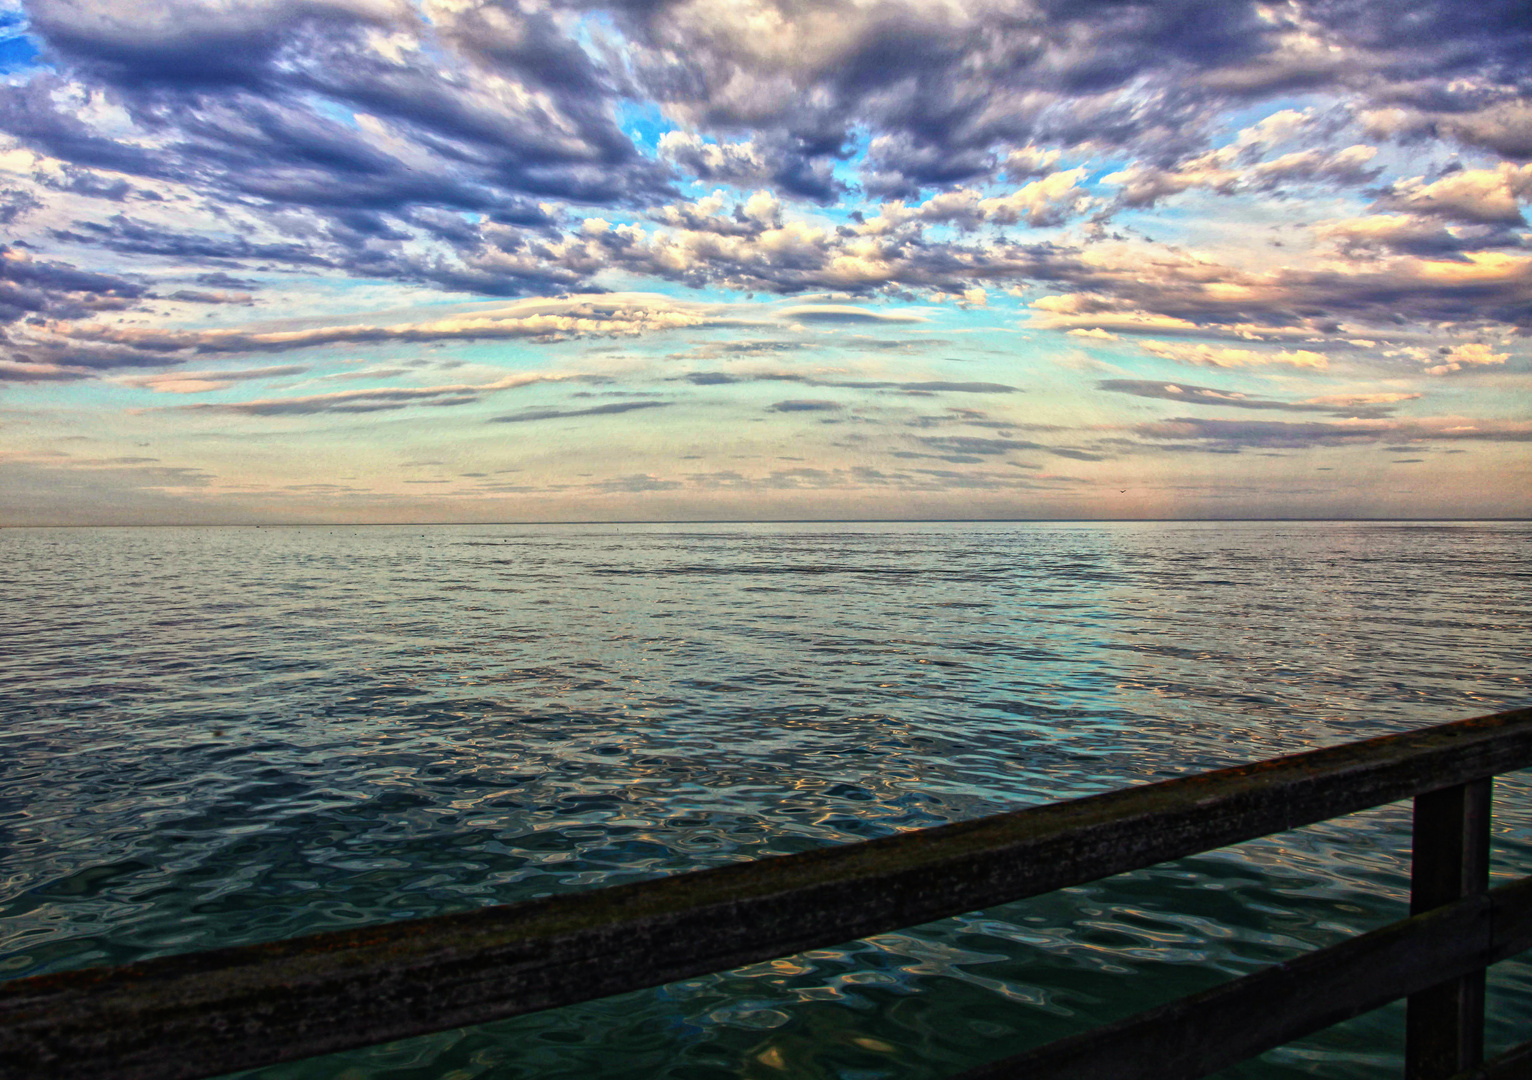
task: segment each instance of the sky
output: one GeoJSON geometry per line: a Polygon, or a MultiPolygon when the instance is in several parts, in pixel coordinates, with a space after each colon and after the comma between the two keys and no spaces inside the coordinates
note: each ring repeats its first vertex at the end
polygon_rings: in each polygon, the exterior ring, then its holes
{"type": "Polygon", "coordinates": [[[0,525],[741,519],[1473,518],[1532,515],[1532,8],[1523,1],[904,0],[0,0],[0,525]]]}

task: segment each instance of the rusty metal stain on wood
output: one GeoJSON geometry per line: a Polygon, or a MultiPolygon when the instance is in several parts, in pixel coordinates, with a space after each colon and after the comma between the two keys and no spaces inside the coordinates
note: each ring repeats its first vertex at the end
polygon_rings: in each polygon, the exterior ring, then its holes
{"type": "Polygon", "coordinates": [[[127,1080],[185,1080],[473,1024],[629,991],[851,940],[1039,894],[1532,765],[1532,709],[1523,709],[871,841],[502,907],[154,960],[125,967],[68,972],[0,984],[0,1079],[107,1074],[127,1080]]]}

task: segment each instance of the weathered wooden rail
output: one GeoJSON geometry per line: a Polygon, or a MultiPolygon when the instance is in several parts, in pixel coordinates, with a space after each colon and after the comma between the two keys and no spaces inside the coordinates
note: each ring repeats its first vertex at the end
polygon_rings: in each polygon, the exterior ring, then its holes
{"type": "Polygon", "coordinates": [[[101,1077],[170,1080],[208,1076],[547,1009],[775,958],[1041,894],[1407,798],[1415,799],[1412,917],[1123,1021],[964,1073],[965,1079],[1162,1080],[1202,1076],[1400,997],[1409,996],[1406,1055],[1409,1080],[1532,1077],[1532,1043],[1482,1064],[1484,967],[1532,947],[1532,879],[1488,890],[1490,785],[1493,775],[1532,766],[1532,709],[1523,709],[861,843],[472,912],[0,983],[0,1080],[101,1077]]]}

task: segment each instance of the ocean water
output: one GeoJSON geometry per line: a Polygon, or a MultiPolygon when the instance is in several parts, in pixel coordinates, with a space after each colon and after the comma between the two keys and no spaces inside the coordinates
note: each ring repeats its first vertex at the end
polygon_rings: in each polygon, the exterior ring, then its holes
{"type": "MultiPolygon", "coordinates": [[[[1529,704],[1532,525],[1521,523],[1010,524],[1006,523],[0,530],[0,979],[473,908],[862,839],[1529,704]]],[[[1382,924],[1406,912],[1409,806],[1397,805],[1031,900],[604,1001],[242,1074],[267,1080],[559,1077],[934,1078],[1098,1024],[1382,924]]],[[[1403,1008],[1394,1005],[1226,1073],[1249,1079],[1399,1076],[1403,1008]]],[[[1496,781],[1495,878],[1532,874],[1532,798],[1524,773],[1496,781]]],[[[1532,1038],[1532,964],[1522,958],[1491,969],[1490,1047],[1532,1038]]]]}

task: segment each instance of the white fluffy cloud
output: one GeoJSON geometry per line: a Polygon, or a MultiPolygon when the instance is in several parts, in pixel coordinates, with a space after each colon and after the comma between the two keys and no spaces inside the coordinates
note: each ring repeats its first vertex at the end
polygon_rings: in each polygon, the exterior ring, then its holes
{"type": "Polygon", "coordinates": [[[1509,352],[1495,352],[1487,345],[1480,343],[1466,343],[1448,349],[1442,361],[1427,368],[1426,373],[1434,375],[1448,374],[1469,368],[1499,365],[1504,365],[1509,358],[1509,352]]]}

